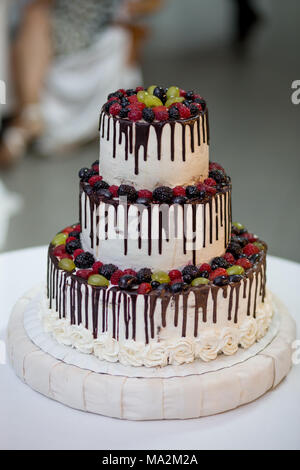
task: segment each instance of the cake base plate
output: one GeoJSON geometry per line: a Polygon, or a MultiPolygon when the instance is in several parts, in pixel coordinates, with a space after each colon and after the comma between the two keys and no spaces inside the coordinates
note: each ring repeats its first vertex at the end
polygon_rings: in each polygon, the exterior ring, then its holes
{"type": "Polygon", "coordinates": [[[50,398],[76,409],[122,419],[135,420],[187,419],[221,413],[251,402],[273,389],[284,379],[289,372],[292,364],[292,344],[296,336],[295,322],[279,299],[274,296],[274,301],[280,316],[280,326],[277,334],[269,344],[257,354],[238,364],[212,372],[182,376],[162,377],[132,377],[95,372],[68,364],[46,353],[31,341],[24,327],[24,311],[36,294],[36,289],[28,293],[17,302],[10,317],[7,332],[7,351],[11,364],[19,378],[33,389],[50,398]]]}

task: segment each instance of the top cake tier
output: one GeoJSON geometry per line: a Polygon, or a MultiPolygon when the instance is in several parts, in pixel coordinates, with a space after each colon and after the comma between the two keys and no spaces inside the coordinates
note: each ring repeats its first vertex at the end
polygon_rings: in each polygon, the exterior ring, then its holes
{"type": "Polygon", "coordinates": [[[197,94],[191,91],[187,92],[176,87],[164,88],[151,86],[147,91],[140,87],[135,90],[120,90],[108,96],[108,101],[102,108],[100,119],[100,164],[102,177],[115,185],[127,184],[134,185],[136,189],[152,189],[162,185],[175,186],[194,184],[207,178],[209,170],[209,128],[207,107],[205,101],[197,94]]]}

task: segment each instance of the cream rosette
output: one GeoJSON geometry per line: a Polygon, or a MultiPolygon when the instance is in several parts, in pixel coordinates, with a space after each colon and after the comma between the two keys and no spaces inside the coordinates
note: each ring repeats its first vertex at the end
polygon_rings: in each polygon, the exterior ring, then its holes
{"type": "Polygon", "coordinates": [[[220,340],[220,350],[224,353],[222,354],[227,355],[229,356],[234,354],[238,351],[239,345],[239,334],[236,328],[232,328],[228,327],[221,330],[219,338],[220,340]]]}
{"type": "Polygon", "coordinates": [[[193,362],[195,356],[194,347],[193,341],[186,338],[182,338],[170,343],[167,347],[168,354],[169,360],[169,364],[180,365],[185,363],[189,363],[193,362]]]}
{"type": "Polygon", "coordinates": [[[168,354],[167,354],[165,346],[164,346],[160,343],[151,343],[145,347],[144,353],[143,362],[146,367],[150,367],[165,366],[168,364],[168,354]]]}
{"type": "Polygon", "coordinates": [[[216,359],[217,356],[220,349],[220,344],[218,336],[215,330],[208,330],[200,333],[199,339],[195,343],[195,356],[206,362],[216,359]]]}
{"type": "Polygon", "coordinates": [[[118,359],[119,351],[119,343],[114,339],[105,334],[101,334],[98,338],[94,343],[94,354],[101,360],[106,360],[110,362],[116,362],[120,359],[118,359]]]}
{"type": "Polygon", "coordinates": [[[80,326],[72,325],[70,328],[70,339],[73,347],[77,349],[81,352],[85,354],[90,354],[93,352],[94,348],[94,342],[92,333],[88,330],[81,324],[80,326]]]}
{"type": "Polygon", "coordinates": [[[139,366],[143,365],[143,357],[144,347],[145,346],[140,343],[138,343],[133,340],[129,340],[124,342],[124,343],[120,345],[119,356],[119,361],[124,365],[130,365],[138,367],[139,366]]]}
{"type": "Polygon", "coordinates": [[[70,335],[70,325],[68,321],[69,320],[61,319],[56,319],[56,320],[52,325],[52,333],[55,338],[59,344],[63,344],[67,346],[72,346],[72,341],[70,335]]]}
{"type": "Polygon", "coordinates": [[[250,319],[244,321],[242,325],[240,327],[240,340],[239,342],[241,346],[245,349],[249,348],[251,346],[256,342],[257,336],[258,331],[257,322],[254,318],[250,318],[250,319]]]}

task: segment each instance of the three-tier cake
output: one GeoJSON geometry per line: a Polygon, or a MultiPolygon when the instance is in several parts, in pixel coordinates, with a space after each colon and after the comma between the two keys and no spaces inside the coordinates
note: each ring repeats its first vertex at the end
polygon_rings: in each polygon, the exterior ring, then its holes
{"type": "Polygon", "coordinates": [[[110,95],[100,114],[100,161],[80,170],[79,223],[65,228],[54,237],[49,247],[47,295],[43,307],[44,326],[59,342],[96,356],[102,361],[119,362],[126,365],[151,367],[183,364],[199,360],[208,361],[216,359],[219,354],[234,355],[239,347],[248,348],[265,335],[272,320],[272,305],[266,290],[266,244],[239,223],[231,223],[231,179],[220,165],[209,161],[209,133],[208,110],[205,100],[193,91],[185,91],[174,86],[167,88],[152,86],[147,89],[119,90],[110,95]]]}

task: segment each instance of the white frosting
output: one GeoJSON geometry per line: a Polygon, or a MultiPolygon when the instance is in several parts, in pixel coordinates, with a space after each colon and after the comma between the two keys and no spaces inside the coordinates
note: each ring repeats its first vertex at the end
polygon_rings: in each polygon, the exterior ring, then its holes
{"type": "Polygon", "coordinates": [[[196,264],[201,264],[217,256],[224,255],[226,243],[230,236],[231,224],[230,202],[231,192],[219,194],[212,199],[211,210],[208,204],[197,204],[195,224],[196,229],[194,242],[193,238],[193,223],[192,204],[186,204],[185,206],[151,205],[151,223],[149,223],[148,211],[144,206],[130,205],[128,213],[128,236],[125,227],[127,226],[124,206],[120,205],[116,208],[111,204],[101,202],[98,207],[91,211],[90,206],[91,202],[84,192],[81,194],[82,234],[81,241],[84,249],[93,253],[95,258],[103,262],[116,264],[120,268],[129,268],[137,269],[148,267],[154,270],[168,270],[181,267],[193,261],[193,250],[196,250],[196,264]],[[167,230],[162,230],[162,237],[161,254],[159,250],[159,216],[161,212],[162,224],[167,230]],[[149,239],[148,234],[151,226],[151,250],[149,250],[149,239]],[[127,235],[127,254],[125,254],[124,239],[127,235]],[[139,221],[140,223],[141,242],[139,246],[139,221]],[[184,232],[186,237],[186,245],[183,239],[184,232]],[[139,217],[138,207],[141,212],[139,217]],[[186,219],[186,225],[182,222],[186,219]],[[90,236],[92,232],[92,243],[90,236]]]}
{"type": "Polygon", "coordinates": [[[178,336],[172,333],[171,327],[165,340],[162,335],[146,344],[140,338],[136,341],[122,337],[117,341],[113,339],[110,332],[99,334],[98,339],[93,339],[91,332],[82,325],[70,325],[69,319],[59,319],[57,313],[49,309],[47,300],[42,306],[42,311],[44,326],[47,331],[52,333],[59,343],[74,347],[87,354],[95,354],[99,359],[111,362],[119,361],[125,365],[153,367],[171,364],[177,365],[192,362],[198,358],[206,362],[213,360],[220,354],[234,355],[239,347],[248,348],[262,337],[262,332],[266,333],[270,325],[273,316],[272,299],[268,292],[264,303],[261,302],[257,309],[258,318],[246,317],[238,324],[222,327],[222,322],[214,326],[210,324],[202,326],[196,338],[189,333],[186,337],[178,336]]]}
{"type": "Polygon", "coordinates": [[[161,140],[161,160],[158,159],[158,141],[154,126],[150,125],[146,162],[144,158],[144,147],[140,146],[138,157],[138,174],[136,174],[135,152],[136,136],[136,127],[146,123],[133,123],[132,127],[133,131],[132,142],[133,140],[132,153],[128,145],[128,157],[126,161],[125,140],[124,134],[120,137],[120,124],[118,119],[116,123],[116,136],[114,136],[114,119],[103,114],[104,124],[100,128],[100,170],[104,180],[116,185],[124,184],[132,184],[138,189],[151,189],[163,185],[174,187],[178,185],[191,184],[208,177],[209,155],[209,147],[207,143],[208,133],[206,115],[195,118],[195,122],[200,121],[200,145],[198,145],[198,138],[197,123],[193,129],[195,147],[193,153],[191,147],[191,133],[189,125],[186,125],[185,144],[186,151],[185,160],[183,160],[183,138],[182,125],[178,121],[175,125],[174,146],[174,161],[171,160],[171,127],[169,123],[163,125],[161,140]],[[115,146],[115,159],[113,156],[115,146]]]}

